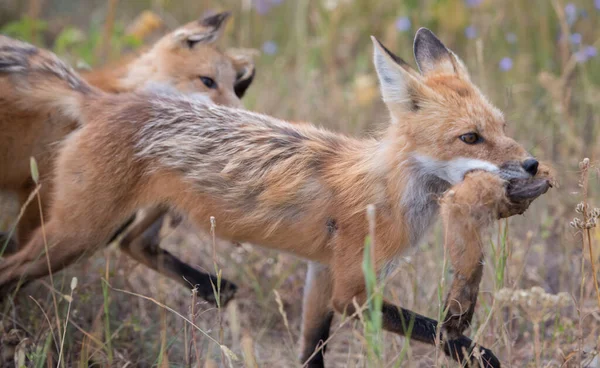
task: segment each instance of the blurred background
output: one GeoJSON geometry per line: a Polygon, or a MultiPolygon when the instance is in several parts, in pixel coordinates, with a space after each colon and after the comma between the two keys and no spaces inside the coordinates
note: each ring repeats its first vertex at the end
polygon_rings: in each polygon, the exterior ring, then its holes
{"type": "MultiPolygon", "coordinates": [[[[413,65],[412,42],[416,30],[424,25],[432,30],[467,63],[474,81],[507,116],[508,131],[534,155],[554,166],[560,186],[535,202],[526,214],[500,222],[490,236],[482,290],[470,335],[495,352],[505,365],[516,367],[600,367],[600,299],[596,294],[591,268],[600,254],[600,227],[582,228],[574,218],[583,216],[574,209],[582,201],[598,207],[600,136],[600,0],[515,0],[231,0],[0,0],[0,32],[50,49],[78,68],[87,69],[115,62],[147,46],[169,30],[214,11],[233,11],[220,46],[258,49],[256,78],[243,101],[246,108],[289,120],[306,121],[358,136],[370,135],[389,121],[387,111],[380,99],[375,72],[371,62],[372,47],[369,35],[376,35],[386,46],[413,65]],[[561,291],[569,294],[568,303],[558,303],[554,296],[561,291]],[[579,164],[587,156],[589,168],[579,164]]],[[[296,367],[305,264],[299,259],[244,244],[240,246],[223,243],[218,246],[218,262],[224,276],[241,286],[236,303],[219,311],[190,296],[189,291],[130,261],[112,246],[54,277],[66,295],[73,275],[79,279],[63,344],[65,366],[229,366],[229,361],[219,348],[182,318],[187,318],[237,354],[233,366],[296,367]],[[153,299],[149,300],[117,290],[122,288],[153,299]]],[[[69,299],[62,298],[56,311],[48,292],[48,282],[32,283],[13,303],[1,305],[3,360],[13,365],[13,356],[24,357],[27,365],[45,366],[59,350],[46,316],[64,322],[69,299]]],[[[452,275],[444,264],[443,233],[438,223],[418,249],[406,255],[387,284],[387,296],[403,306],[436,318],[452,275]]],[[[368,362],[362,324],[352,321],[341,326],[336,318],[326,361],[329,367],[373,366],[368,362]]],[[[383,367],[453,366],[432,348],[410,343],[395,335],[385,335],[383,367]]],[[[195,265],[213,270],[211,238],[186,225],[166,230],[163,245],[195,265]]],[[[6,201],[1,203],[0,226],[9,227],[17,209],[6,201]]]]}

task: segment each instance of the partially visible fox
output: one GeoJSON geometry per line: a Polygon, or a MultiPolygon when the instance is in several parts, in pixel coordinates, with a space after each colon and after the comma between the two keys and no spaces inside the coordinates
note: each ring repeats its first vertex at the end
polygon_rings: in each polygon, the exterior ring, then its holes
{"type": "MultiPolygon", "coordinates": [[[[223,52],[213,44],[220,37],[229,16],[227,12],[208,16],[185,25],[164,36],[150,49],[136,58],[81,74],[88,83],[108,93],[118,94],[150,87],[174,88],[185,93],[201,93],[216,103],[237,107],[241,106],[240,100],[251,83],[255,72],[254,64],[248,54],[234,49],[223,52]]],[[[70,116],[56,112],[52,103],[40,104],[26,93],[15,93],[13,79],[18,75],[0,75],[0,189],[16,192],[21,205],[25,202],[35,186],[30,174],[29,158],[33,156],[38,161],[41,183],[42,213],[46,213],[53,192],[51,176],[60,141],[78,127],[77,116],[70,116]]],[[[48,52],[0,35],[0,55],[4,58],[2,68],[8,62],[23,68],[52,67],[48,60],[54,57],[48,52]]],[[[40,213],[36,203],[28,206],[18,224],[18,243],[25,244],[30,238],[32,233],[40,224],[40,213]]],[[[46,95],[50,100],[56,96],[55,82],[40,72],[27,88],[46,95]]],[[[161,217],[164,211],[156,208],[149,211],[146,221],[151,224],[161,217]]],[[[133,242],[132,235],[141,233],[144,229],[137,225],[125,240],[133,242]]],[[[65,70],[63,75],[68,76],[70,72],[65,70]]],[[[4,242],[0,238],[0,250],[4,242]]]]}
{"type": "MultiPolygon", "coordinates": [[[[414,53],[420,71],[416,71],[374,39],[374,61],[384,100],[391,114],[391,123],[379,138],[357,139],[305,124],[294,124],[244,110],[210,104],[185,95],[147,92],[110,96],[58,70],[20,70],[19,63],[0,58],[0,73],[16,74],[16,90],[27,89],[30,97],[42,104],[48,103],[82,120],[82,127],[67,138],[59,156],[56,173],[56,195],[45,228],[52,272],[103,246],[120,224],[140,207],[166,205],[179,210],[200,227],[209,228],[209,216],[217,218],[216,236],[233,241],[246,242],[286,251],[309,260],[304,300],[301,358],[309,367],[324,367],[324,349],[317,349],[327,339],[334,311],[353,315],[356,304],[366,303],[364,276],[361,268],[364,240],[369,231],[365,218],[365,207],[372,203],[376,207],[375,264],[380,271],[404,250],[417,244],[439,211],[439,199],[451,186],[459,184],[474,171],[488,171],[502,191],[508,181],[523,180],[516,203],[507,191],[507,203],[494,217],[523,213],[532,199],[549,189],[547,178],[536,178],[539,163],[521,146],[504,132],[505,118],[471,82],[465,65],[430,30],[420,29],[415,36],[414,53]],[[52,74],[60,91],[54,99],[19,86],[41,74],[52,74]]],[[[46,259],[37,257],[44,249],[43,233],[39,230],[25,248],[0,262],[0,288],[48,274],[46,259]]],[[[473,342],[462,334],[467,325],[459,320],[470,316],[451,304],[451,317],[442,325],[441,347],[453,359],[487,367],[500,367],[500,363],[490,350],[482,348],[480,359],[472,356],[473,342]]],[[[383,308],[383,328],[424,343],[437,344],[437,321],[384,301],[383,308]]],[[[452,259],[458,275],[470,275],[477,270],[459,254],[452,259]]],[[[457,286],[461,290],[472,287],[471,282],[457,286]]]]}

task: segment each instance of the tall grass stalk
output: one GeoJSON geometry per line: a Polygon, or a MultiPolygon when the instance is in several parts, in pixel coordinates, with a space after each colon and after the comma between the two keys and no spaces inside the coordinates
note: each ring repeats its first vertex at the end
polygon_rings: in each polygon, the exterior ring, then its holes
{"type": "Polygon", "coordinates": [[[383,334],[382,308],[383,304],[383,285],[379,284],[376,265],[375,238],[376,217],[374,204],[367,207],[367,218],[369,225],[369,234],[365,241],[362,267],[364,275],[368,301],[367,304],[368,307],[363,316],[368,357],[370,364],[377,366],[382,366],[383,362],[383,342],[382,338],[383,334]]]}
{"type": "MultiPolygon", "coordinates": [[[[55,315],[56,319],[57,331],[57,336],[61,336],[61,327],[58,307],[58,303],[56,298],[56,294],[49,254],[49,249],[46,236],[42,206],[41,197],[38,190],[36,194],[38,206],[38,208],[40,215],[41,228],[44,244],[45,253],[48,270],[48,274],[50,279],[51,287],[51,294],[54,306],[55,315]]],[[[37,163],[34,157],[30,157],[30,168],[31,176],[35,184],[39,186],[39,172],[37,163]]],[[[58,344],[62,346],[62,341],[58,340],[58,344]]],[[[64,362],[61,366],[64,368],[64,362]]]]}
{"type": "Polygon", "coordinates": [[[507,264],[509,256],[508,233],[509,226],[507,220],[504,221],[504,226],[502,226],[502,222],[498,222],[498,240],[496,245],[491,239],[490,243],[494,256],[494,266],[495,286],[496,290],[500,290],[505,284],[507,264]]]}
{"type": "Polygon", "coordinates": [[[102,61],[106,61],[109,56],[109,52],[112,38],[117,6],[119,0],[107,0],[107,11],[102,34],[102,38],[100,42],[97,46],[96,53],[96,57],[102,61]]]}
{"type": "Polygon", "coordinates": [[[109,364],[113,363],[113,357],[112,338],[110,324],[110,308],[109,277],[109,259],[110,258],[106,257],[105,278],[101,281],[102,285],[103,305],[104,315],[105,349],[108,359],[109,364]]]}
{"type": "MultiPolygon", "coordinates": [[[[36,23],[41,13],[43,0],[29,0],[28,5],[28,17],[33,24],[36,23]]],[[[38,39],[38,29],[35,27],[31,27],[30,32],[31,32],[30,37],[33,43],[37,43],[38,39]]]]}
{"type": "Polygon", "coordinates": [[[67,326],[69,322],[71,307],[73,300],[74,291],[77,286],[77,278],[73,277],[71,281],[70,288],[70,294],[68,300],[68,306],[67,313],[66,315],[64,324],[62,341],[59,353],[59,356],[57,365],[60,366],[60,365],[62,361],[64,345],[66,336],[67,326]]]}
{"type": "Polygon", "coordinates": [[[596,260],[593,253],[593,248],[591,230],[595,225],[595,221],[593,227],[590,215],[590,206],[588,202],[588,190],[589,180],[590,160],[586,157],[582,162],[581,184],[583,191],[583,208],[582,212],[585,236],[582,236],[582,257],[585,252],[584,250],[585,246],[585,239],[587,238],[592,275],[597,298],[598,306],[600,309],[600,293],[595,264],[596,260]]]}

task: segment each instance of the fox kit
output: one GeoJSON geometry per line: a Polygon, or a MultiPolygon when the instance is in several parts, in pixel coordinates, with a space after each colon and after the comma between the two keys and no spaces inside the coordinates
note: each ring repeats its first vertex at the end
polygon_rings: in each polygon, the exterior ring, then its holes
{"type": "MultiPolygon", "coordinates": [[[[123,93],[148,87],[174,88],[185,93],[201,93],[216,103],[236,107],[241,106],[240,100],[252,81],[254,74],[254,66],[249,56],[237,50],[220,51],[214,44],[221,34],[230,13],[218,13],[187,24],[164,36],[148,51],[128,62],[85,73],[83,77],[90,84],[108,93],[123,93]]],[[[11,75],[0,76],[0,139],[2,146],[0,153],[0,189],[16,192],[22,206],[35,186],[30,176],[29,157],[35,157],[38,162],[41,182],[42,213],[46,213],[52,194],[51,176],[60,141],[77,128],[77,117],[57,113],[51,106],[40,105],[26,94],[19,96],[15,94],[11,75]]],[[[0,35],[0,53],[5,59],[2,67],[6,68],[6,61],[17,62],[13,67],[38,68],[52,68],[53,64],[46,61],[54,57],[47,52],[0,35]]],[[[18,224],[18,241],[24,245],[40,223],[40,213],[37,205],[30,204],[18,224]]],[[[129,244],[151,223],[154,229],[160,228],[163,210],[156,208],[149,211],[146,218],[134,227],[123,242],[129,244]]],[[[47,93],[54,96],[57,92],[45,73],[38,73],[36,81],[32,79],[30,89],[42,84],[45,89],[38,89],[38,93],[47,93]]],[[[155,244],[155,239],[142,239],[142,243],[155,244]]],[[[5,242],[0,238],[0,250],[5,242]]],[[[124,247],[131,252],[132,247],[124,247]]],[[[65,71],[65,78],[70,73],[65,71]]]]}
{"type": "MultiPolygon", "coordinates": [[[[374,40],[374,60],[384,101],[391,112],[391,123],[378,139],[358,139],[304,124],[294,124],[239,109],[209,104],[184,95],[147,92],[114,96],[100,92],[75,76],[53,68],[20,68],[19,61],[0,59],[0,72],[15,74],[16,92],[24,91],[39,104],[50,104],[82,120],[82,127],[65,139],[56,167],[56,192],[45,227],[52,273],[103,246],[120,224],[140,207],[162,205],[175,208],[201,227],[208,228],[210,215],[217,219],[216,235],[223,239],[254,244],[289,252],[309,260],[304,300],[301,358],[308,366],[322,367],[324,348],[316,348],[328,338],[333,312],[354,314],[356,305],[367,301],[361,264],[364,240],[369,231],[364,214],[367,204],[376,206],[375,265],[380,270],[407,248],[416,245],[438,212],[440,196],[472,171],[486,171],[498,177],[497,183],[504,189],[505,180],[527,180],[531,200],[549,188],[545,178],[534,179],[539,164],[517,142],[505,135],[503,115],[472,84],[464,64],[429,30],[421,28],[415,36],[414,51],[419,72],[374,40]],[[61,90],[54,97],[29,90],[39,75],[47,75],[61,90]]],[[[44,249],[44,236],[40,229],[22,250],[0,262],[0,287],[5,287],[46,275],[49,271],[46,259],[37,257],[44,249]]],[[[436,344],[437,321],[384,301],[382,312],[384,329],[430,344],[436,344]],[[412,320],[412,331],[406,330],[412,320]]],[[[445,352],[454,359],[496,368],[501,365],[490,350],[482,348],[480,359],[472,356],[472,341],[461,333],[467,325],[452,318],[444,325],[441,344],[445,352]]],[[[452,259],[459,275],[474,273],[470,264],[459,256],[452,259]]],[[[525,210],[527,203],[506,205],[505,217],[525,210]]],[[[212,291],[209,285],[203,291],[209,298],[212,291]]]]}

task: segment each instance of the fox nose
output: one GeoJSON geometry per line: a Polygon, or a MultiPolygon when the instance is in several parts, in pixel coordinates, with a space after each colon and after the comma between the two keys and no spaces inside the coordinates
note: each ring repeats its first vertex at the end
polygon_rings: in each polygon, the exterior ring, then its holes
{"type": "Polygon", "coordinates": [[[522,165],[523,169],[528,173],[534,177],[537,173],[539,162],[535,159],[531,158],[526,160],[525,160],[522,165]]]}

